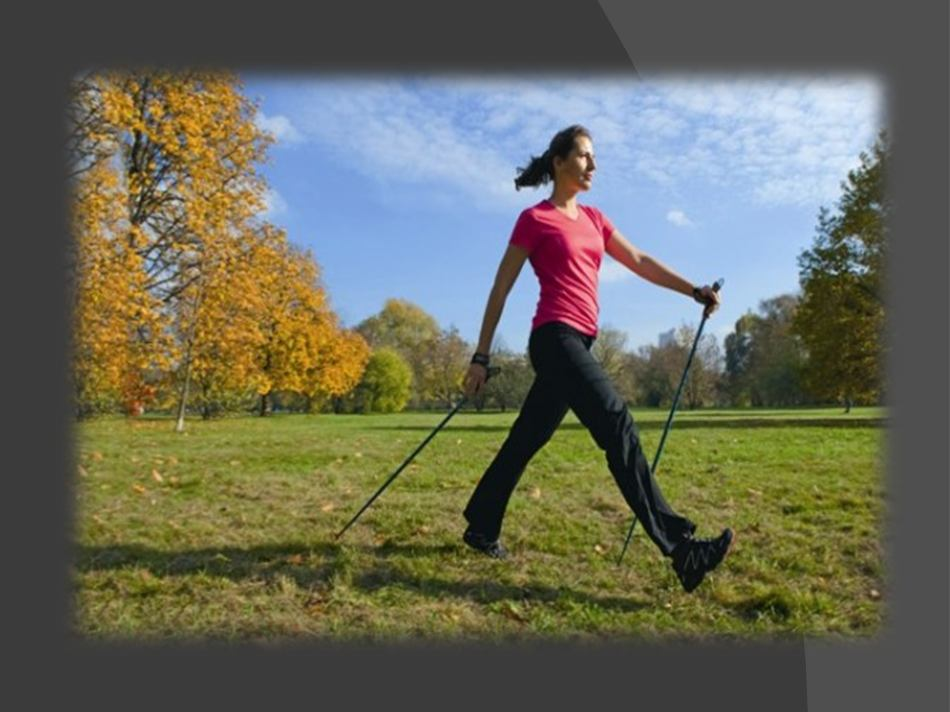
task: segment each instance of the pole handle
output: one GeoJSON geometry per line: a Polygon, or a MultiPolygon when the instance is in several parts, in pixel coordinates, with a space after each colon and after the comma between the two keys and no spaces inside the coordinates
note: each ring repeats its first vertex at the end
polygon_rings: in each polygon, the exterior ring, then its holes
{"type": "MultiPolygon", "coordinates": [[[[712,286],[712,290],[717,293],[718,293],[724,283],[724,278],[720,278],[714,282],[712,286]]],[[[709,315],[707,312],[708,308],[711,306],[712,302],[704,300],[703,322],[709,315]]]]}

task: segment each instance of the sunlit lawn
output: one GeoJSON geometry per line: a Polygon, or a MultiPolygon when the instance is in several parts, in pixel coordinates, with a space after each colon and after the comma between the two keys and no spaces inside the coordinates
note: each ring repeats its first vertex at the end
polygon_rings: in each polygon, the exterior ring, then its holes
{"type": "MultiPolygon", "coordinates": [[[[188,422],[186,435],[175,434],[172,420],[107,418],[78,425],[75,585],[75,626],[86,636],[148,638],[172,636],[275,640],[287,637],[383,639],[418,637],[482,639],[825,635],[870,637],[882,629],[887,601],[881,541],[886,499],[883,489],[884,411],[873,409],[678,412],[657,475],[674,507],[699,523],[701,535],[715,535],[724,525],[735,527],[738,539],[731,556],[691,596],[682,592],[669,565],[638,528],[623,564],[615,565],[631,518],[599,450],[571,415],[527,469],[510,505],[502,538],[513,556],[499,563],[461,545],[462,510],[477,479],[502,442],[515,414],[462,413],[456,416],[339,542],[333,536],[445,414],[440,412],[369,416],[293,415],[188,422]]],[[[658,442],[667,411],[634,411],[650,460],[658,442]]]]}

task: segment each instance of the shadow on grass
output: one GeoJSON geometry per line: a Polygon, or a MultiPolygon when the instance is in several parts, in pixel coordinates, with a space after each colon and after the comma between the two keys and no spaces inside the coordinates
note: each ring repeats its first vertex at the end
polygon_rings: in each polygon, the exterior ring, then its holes
{"type": "Polygon", "coordinates": [[[160,550],[140,545],[80,546],[74,562],[76,572],[83,573],[144,569],[159,578],[201,575],[227,579],[236,582],[254,580],[271,583],[280,577],[291,578],[301,589],[314,590],[331,587],[337,575],[345,578],[349,585],[369,594],[394,586],[426,597],[466,599],[484,605],[502,602],[562,602],[630,612],[642,609],[649,604],[623,598],[595,596],[562,586],[554,587],[541,585],[525,586],[504,583],[491,579],[464,581],[410,573],[400,568],[396,562],[399,558],[455,556],[466,549],[460,544],[426,545],[401,545],[387,542],[378,547],[343,545],[333,543],[276,545],[252,547],[214,547],[175,551],[160,550]],[[376,563],[367,571],[362,571],[351,559],[353,551],[376,556],[376,563]],[[312,557],[321,560],[315,566],[312,557]]]}
{"type": "Polygon", "coordinates": [[[77,572],[86,573],[126,569],[143,568],[158,577],[188,576],[200,574],[232,580],[236,582],[253,579],[271,581],[281,576],[287,576],[295,580],[300,587],[316,586],[329,580],[338,568],[335,564],[340,558],[341,545],[327,543],[314,545],[294,544],[263,546],[245,548],[237,547],[202,548],[177,551],[159,550],[140,545],[80,546],[74,564],[77,572]],[[306,562],[307,558],[315,555],[326,561],[315,567],[306,562]]]}
{"type": "MultiPolygon", "coordinates": [[[[730,420],[717,418],[712,416],[701,416],[684,419],[674,420],[672,428],[676,430],[693,429],[711,429],[784,428],[788,427],[803,428],[880,428],[887,424],[887,418],[826,417],[822,418],[746,418],[738,417],[730,420]]],[[[447,424],[444,428],[444,432],[509,432],[511,425],[459,425],[447,424]]],[[[431,432],[439,422],[435,421],[431,427],[415,425],[385,425],[369,426],[367,430],[431,432]]],[[[635,418],[635,423],[640,431],[661,431],[665,425],[665,419],[656,421],[642,421],[635,418]]],[[[560,424],[559,429],[574,430],[586,429],[579,423],[560,424]]]]}
{"type": "Polygon", "coordinates": [[[466,599],[478,604],[487,605],[506,601],[516,603],[533,602],[552,603],[558,601],[589,607],[634,612],[645,608],[648,604],[618,597],[596,596],[574,590],[564,586],[555,587],[540,585],[519,586],[488,579],[477,581],[452,580],[428,576],[414,575],[389,565],[379,565],[369,572],[354,578],[352,584],[367,593],[373,593],[385,588],[396,587],[429,597],[443,599],[447,598],[466,599]]]}

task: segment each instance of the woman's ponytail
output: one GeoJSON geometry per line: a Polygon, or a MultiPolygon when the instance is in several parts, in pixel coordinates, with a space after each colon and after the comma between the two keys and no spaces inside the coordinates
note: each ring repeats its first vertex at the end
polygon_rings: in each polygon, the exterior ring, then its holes
{"type": "Polygon", "coordinates": [[[565,159],[574,146],[574,142],[577,136],[584,136],[591,138],[587,129],[580,125],[572,125],[557,133],[551,141],[548,149],[540,156],[532,156],[530,161],[526,167],[519,167],[517,176],[514,180],[516,191],[524,187],[535,187],[546,184],[554,179],[553,159],[555,155],[565,159]]]}
{"type": "Polygon", "coordinates": [[[533,156],[527,166],[518,168],[519,175],[514,180],[516,190],[520,190],[523,187],[534,187],[547,183],[553,179],[553,167],[551,157],[550,150],[546,150],[541,156],[533,156]]]}

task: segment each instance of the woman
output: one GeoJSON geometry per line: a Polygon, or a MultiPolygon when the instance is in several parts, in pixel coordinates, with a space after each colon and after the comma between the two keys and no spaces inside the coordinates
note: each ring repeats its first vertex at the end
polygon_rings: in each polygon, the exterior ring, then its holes
{"type": "Polygon", "coordinates": [[[596,166],[591,136],[583,126],[573,125],[555,135],[544,155],[532,159],[515,180],[516,189],[554,182],[550,197],[523,211],[517,221],[490,292],[475,353],[465,379],[466,396],[475,396],[486,382],[490,345],[508,294],[525,261],[529,259],[540,283],[540,297],[529,341],[529,354],[536,377],[509,435],[478,484],[463,514],[469,523],[462,539],[470,546],[494,558],[504,558],[508,553],[498,540],[508,500],[530,458],[550,439],[569,407],[606,453],[607,463],[626,501],[661,552],[672,559],[673,567],[686,592],[692,591],[725,556],[733,539],[732,529],[725,529],[719,537],[705,540],[694,538],[695,524],[674,512],[663,497],[643,453],[636,428],[625,403],[589,351],[597,332],[598,303],[597,292],[599,268],[604,251],[644,279],[695,298],[711,314],[719,305],[719,295],[708,286],[696,287],[666,266],[631,245],[598,209],[577,203],[577,195],[590,189],[596,166]]]}

